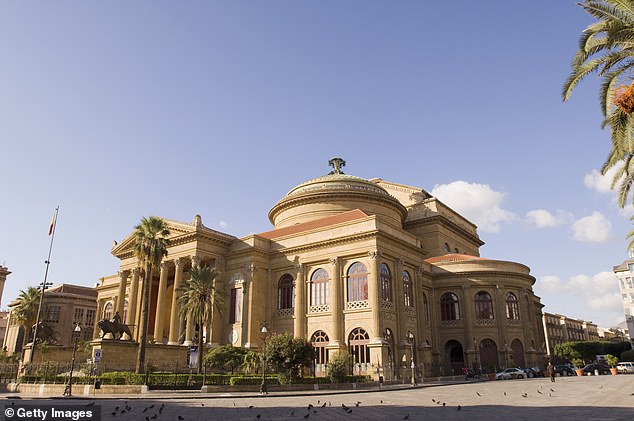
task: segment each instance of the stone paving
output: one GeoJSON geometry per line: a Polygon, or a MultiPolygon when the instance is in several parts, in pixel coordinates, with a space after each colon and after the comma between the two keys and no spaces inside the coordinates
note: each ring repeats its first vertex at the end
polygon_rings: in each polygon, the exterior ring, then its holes
{"type": "Polygon", "coordinates": [[[11,395],[6,396],[5,405],[42,404],[93,406],[102,405],[102,420],[137,420],[141,421],[188,420],[361,420],[493,420],[501,419],[528,420],[543,418],[555,420],[634,420],[634,375],[574,377],[558,378],[554,384],[547,378],[500,381],[473,382],[462,384],[429,384],[413,388],[402,386],[369,391],[350,391],[343,393],[315,392],[284,393],[280,392],[263,396],[251,393],[215,394],[161,392],[126,397],[108,396],[96,399],[82,398],[59,400],[55,399],[29,398],[16,399],[11,395]]]}

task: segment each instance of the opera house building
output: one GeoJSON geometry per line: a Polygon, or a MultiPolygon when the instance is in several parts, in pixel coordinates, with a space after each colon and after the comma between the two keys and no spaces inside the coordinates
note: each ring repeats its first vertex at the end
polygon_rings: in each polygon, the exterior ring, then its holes
{"type": "MultiPolygon", "coordinates": [[[[165,220],[171,233],[168,254],[152,277],[148,332],[152,345],[166,351],[187,348],[200,333],[209,348],[224,344],[259,349],[262,341],[261,327],[265,322],[270,332],[288,332],[311,341],[316,350],[315,374],[322,374],[330,356],[345,349],[353,356],[355,374],[366,374],[387,379],[407,378],[413,365],[417,377],[461,373],[463,367],[490,370],[509,366],[522,367],[544,364],[545,347],[540,300],[532,290],[535,279],[524,264],[481,257],[478,249],[483,245],[475,225],[422,189],[377,179],[368,180],[343,173],[344,160],[333,157],[331,173],[300,183],[274,205],[268,214],[273,229],[241,238],[205,227],[197,214],[192,222],[165,220]],[[180,317],[173,290],[187,277],[193,265],[212,265],[220,273],[215,286],[224,297],[224,312],[216,312],[207,326],[199,326],[180,317]]],[[[116,311],[131,328],[133,340],[138,341],[142,280],[133,251],[133,233],[113,246],[112,254],[121,261],[119,274],[103,278],[97,288],[98,318],[111,318],[116,311]]]]}

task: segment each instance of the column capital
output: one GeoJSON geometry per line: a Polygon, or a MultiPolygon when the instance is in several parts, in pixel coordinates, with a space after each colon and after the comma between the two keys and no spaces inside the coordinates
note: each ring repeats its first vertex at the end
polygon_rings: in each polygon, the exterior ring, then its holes
{"type": "Polygon", "coordinates": [[[126,280],[129,276],[131,272],[130,270],[122,270],[124,271],[119,271],[119,275],[122,280],[126,280]]]}
{"type": "Polygon", "coordinates": [[[139,276],[141,272],[141,269],[137,267],[133,269],[132,268],[132,272],[133,276],[139,276]]]}
{"type": "Polygon", "coordinates": [[[176,258],[174,259],[173,260],[174,264],[176,269],[178,270],[181,266],[184,266],[184,262],[182,258],[176,258]]]}
{"type": "Polygon", "coordinates": [[[195,267],[200,266],[202,260],[201,256],[198,255],[194,255],[190,257],[191,261],[192,267],[195,267]]]}
{"type": "Polygon", "coordinates": [[[339,262],[339,257],[328,258],[330,264],[333,266],[336,266],[339,262]]]}
{"type": "Polygon", "coordinates": [[[368,256],[371,260],[375,260],[381,257],[379,250],[368,251],[368,256]]]}
{"type": "Polygon", "coordinates": [[[161,271],[166,270],[169,264],[169,261],[165,260],[164,260],[162,261],[161,261],[159,266],[161,271]]]}

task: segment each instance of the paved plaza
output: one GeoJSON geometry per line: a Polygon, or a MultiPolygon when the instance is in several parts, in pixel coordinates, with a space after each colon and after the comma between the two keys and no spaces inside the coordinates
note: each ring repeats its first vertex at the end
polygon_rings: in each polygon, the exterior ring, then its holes
{"type": "Polygon", "coordinates": [[[543,418],[551,420],[634,420],[634,374],[617,376],[577,377],[558,378],[554,384],[548,379],[534,379],[476,382],[461,384],[427,385],[415,388],[401,387],[380,390],[339,393],[322,393],[272,394],[263,397],[253,393],[215,394],[159,392],[150,394],[124,397],[109,396],[98,399],[31,399],[24,397],[18,401],[8,394],[5,405],[48,404],[54,403],[58,407],[68,404],[84,406],[102,405],[102,420],[108,421],[118,419],[146,421],[159,420],[303,420],[428,420],[432,419],[455,420],[513,419],[528,420],[543,418]]]}

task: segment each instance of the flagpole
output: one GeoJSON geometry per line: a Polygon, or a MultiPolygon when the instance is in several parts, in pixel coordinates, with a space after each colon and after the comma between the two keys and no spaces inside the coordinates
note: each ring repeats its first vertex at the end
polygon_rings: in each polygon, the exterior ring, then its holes
{"type": "Polygon", "coordinates": [[[50,284],[47,283],[47,279],[49,268],[53,244],[57,222],[58,216],[59,206],[55,208],[55,213],[53,218],[52,231],[50,231],[51,237],[48,254],[47,260],[45,261],[46,267],[44,281],[40,284],[41,288],[40,297],[34,330],[33,335],[33,339],[31,351],[28,361],[29,367],[32,363],[36,348],[37,340],[37,336],[44,294],[45,291],[50,284]]]}

